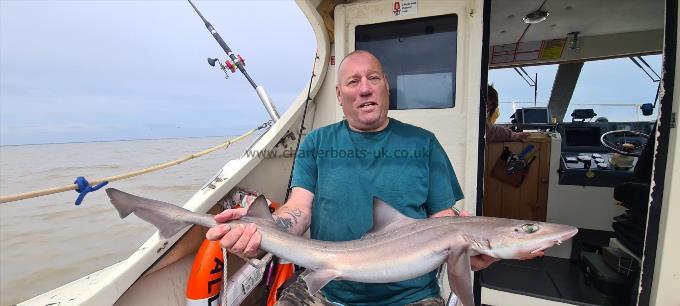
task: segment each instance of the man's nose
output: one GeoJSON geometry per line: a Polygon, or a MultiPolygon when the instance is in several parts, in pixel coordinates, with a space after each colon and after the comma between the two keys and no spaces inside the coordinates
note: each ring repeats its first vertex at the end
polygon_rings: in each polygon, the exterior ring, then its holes
{"type": "Polygon", "coordinates": [[[361,96],[368,96],[372,95],[373,91],[373,88],[367,78],[362,78],[359,88],[359,92],[361,96]]]}

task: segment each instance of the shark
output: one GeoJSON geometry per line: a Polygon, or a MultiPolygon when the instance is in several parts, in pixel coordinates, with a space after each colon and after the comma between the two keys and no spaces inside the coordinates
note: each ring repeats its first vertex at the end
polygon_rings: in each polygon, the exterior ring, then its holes
{"type": "MultiPolygon", "coordinates": [[[[311,296],[333,280],[346,280],[369,283],[386,283],[407,280],[426,274],[446,264],[450,288],[458,297],[464,306],[474,306],[470,260],[471,256],[483,254],[500,259],[519,259],[533,253],[539,252],[573,237],[579,230],[573,226],[541,222],[477,216],[416,219],[408,217],[378,198],[373,201],[373,228],[360,239],[338,242],[316,240],[291,234],[282,230],[274,221],[264,196],[259,196],[248,208],[247,214],[242,218],[227,222],[227,226],[244,226],[253,222],[262,236],[260,249],[311,271],[302,277],[311,296]]],[[[189,225],[212,227],[217,225],[213,215],[193,212],[171,204],[130,194],[110,187],[106,192],[121,218],[133,214],[155,226],[159,231],[160,238],[168,239],[189,225]]]]}

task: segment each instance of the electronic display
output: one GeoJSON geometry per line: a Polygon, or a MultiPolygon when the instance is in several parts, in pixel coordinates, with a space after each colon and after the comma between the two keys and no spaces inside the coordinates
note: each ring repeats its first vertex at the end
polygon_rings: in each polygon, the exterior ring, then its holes
{"type": "Polygon", "coordinates": [[[600,141],[601,133],[600,127],[566,127],[564,131],[565,142],[565,146],[579,146],[600,147],[602,146],[600,141]]]}
{"type": "Polygon", "coordinates": [[[547,108],[522,108],[522,123],[526,123],[549,124],[550,122],[550,118],[549,113],[547,108]]]}

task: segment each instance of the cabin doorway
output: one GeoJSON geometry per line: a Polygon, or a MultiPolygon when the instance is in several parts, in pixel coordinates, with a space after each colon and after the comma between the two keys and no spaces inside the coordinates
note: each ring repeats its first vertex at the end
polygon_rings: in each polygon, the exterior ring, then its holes
{"type": "Polygon", "coordinates": [[[487,120],[484,159],[482,215],[567,224],[579,227],[579,234],[570,241],[548,251],[544,257],[528,261],[502,261],[478,273],[482,303],[492,305],[543,303],[590,305],[637,305],[646,229],[656,132],[660,106],[659,93],[663,58],[664,24],[662,19],[646,18],[642,15],[664,16],[664,1],[651,1],[643,3],[604,1],[602,9],[617,7],[617,19],[640,21],[635,25],[617,26],[615,21],[588,22],[600,10],[581,2],[521,1],[510,3],[492,0],[489,19],[488,82],[494,86],[499,102],[485,105],[487,120]],[[544,21],[522,22],[532,12],[548,13],[544,21]]]}

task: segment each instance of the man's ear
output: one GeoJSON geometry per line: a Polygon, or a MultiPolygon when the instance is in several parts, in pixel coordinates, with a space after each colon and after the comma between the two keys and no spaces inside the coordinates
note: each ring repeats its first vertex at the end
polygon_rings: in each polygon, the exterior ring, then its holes
{"type": "Polygon", "coordinates": [[[336,85],[336,97],[339,104],[341,105],[340,94],[340,86],[338,85],[336,85]]]}
{"type": "Polygon", "coordinates": [[[388,77],[386,73],[383,73],[383,77],[388,94],[389,96],[389,91],[390,89],[388,79],[388,77]]]}

